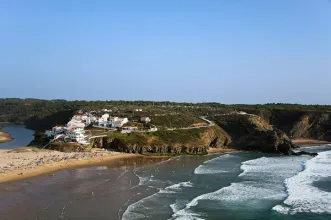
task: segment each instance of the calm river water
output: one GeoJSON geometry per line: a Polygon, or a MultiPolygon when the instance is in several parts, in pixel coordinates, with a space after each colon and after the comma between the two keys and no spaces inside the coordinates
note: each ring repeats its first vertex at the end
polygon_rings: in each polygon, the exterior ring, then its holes
{"type": "Polygon", "coordinates": [[[11,149],[20,147],[25,146],[30,143],[33,140],[34,136],[33,138],[34,131],[26,128],[24,125],[5,124],[1,124],[1,127],[4,129],[2,130],[9,133],[12,135],[13,139],[12,141],[5,143],[1,143],[0,145],[0,149],[11,149]]]}

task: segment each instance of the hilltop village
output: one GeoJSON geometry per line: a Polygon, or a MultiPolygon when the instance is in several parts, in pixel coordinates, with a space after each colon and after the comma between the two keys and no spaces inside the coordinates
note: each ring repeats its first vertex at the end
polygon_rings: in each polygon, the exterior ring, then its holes
{"type": "MultiPolygon", "coordinates": [[[[58,125],[54,126],[51,130],[46,130],[44,134],[47,138],[49,138],[51,142],[63,142],[65,143],[76,142],[83,145],[89,145],[89,139],[94,136],[91,131],[102,131],[103,134],[105,130],[108,132],[119,132],[128,134],[133,131],[148,132],[158,131],[158,128],[150,124],[152,118],[144,116],[140,117],[139,121],[136,120],[129,123],[129,119],[125,116],[124,118],[112,116],[109,114],[113,110],[103,109],[99,111],[92,111],[83,113],[80,110],[79,113],[74,115],[69,122],[65,125],[58,125]],[[90,131],[89,135],[86,131],[90,131]]],[[[141,109],[137,109],[134,111],[142,111],[141,109]]]]}

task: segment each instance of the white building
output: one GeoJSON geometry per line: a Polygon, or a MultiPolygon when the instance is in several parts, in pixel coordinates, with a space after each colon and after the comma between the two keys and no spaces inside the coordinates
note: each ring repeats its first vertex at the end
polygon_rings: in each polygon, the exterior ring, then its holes
{"type": "Polygon", "coordinates": [[[117,127],[121,127],[125,124],[128,123],[128,118],[124,118],[114,117],[112,118],[110,118],[110,120],[111,126],[116,128],[117,127]]]}
{"type": "Polygon", "coordinates": [[[53,136],[53,134],[52,130],[46,130],[45,133],[46,137],[50,137],[49,138],[53,136]]]}
{"type": "Polygon", "coordinates": [[[109,114],[104,114],[100,117],[105,121],[108,121],[109,117],[109,114]]]}
{"type": "Polygon", "coordinates": [[[246,115],[247,113],[243,111],[240,111],[236,114],[246,115]]]}
{"type": "Polygon", "coordinates": [[[67,129],[66,134],[66,136],[73,140],[75,140],[79,143],[83,144],[87,143],[87,135],[86,137],[85,132],[83,128],[79,127],[73,127],[69,129],[67,129]]]}
{"type": "Polygon", "coordinates": [[[52,128],[52,135],[55,136],[59,134],[63,134],[64,133],[66,128],[63,126],[56,126],[52,128]]]}
{"type": "Polygon", "coordinates": [[[73,119],[67,123],[67,127],[68,129],[72,127],[79,127],[83,128],[85,127],[85,123],[81,122],[83,121],[78,121],[74,119],[73,119]]]}
{"type": "Polygon", "coordinates": [[[140,121],[141,119],[141,123],[142,122],[148,123],[152,121],[151,120],[149,117],[141,117],[140,121]]]}

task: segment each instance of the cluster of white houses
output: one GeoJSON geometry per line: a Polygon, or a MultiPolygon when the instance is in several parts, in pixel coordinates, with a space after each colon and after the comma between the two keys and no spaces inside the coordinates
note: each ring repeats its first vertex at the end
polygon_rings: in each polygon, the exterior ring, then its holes
{"type": "Polygon", "coordinates": [[[121,128],[124,124],[128,122],[128,118],[111,117],[107,114],[104,114],[100,117],[93,116],[92,114],[75,114],[72,118],[65,126],[56,126],[51,129],[53,130],[46,130],[45,135],[50,138],[54,140],[62,140],[66,142],[72,141],[77,142],[81,144],[88,144],[88,137],[85,133],[84,127],[91,125],[106,127],[121,128]]]}

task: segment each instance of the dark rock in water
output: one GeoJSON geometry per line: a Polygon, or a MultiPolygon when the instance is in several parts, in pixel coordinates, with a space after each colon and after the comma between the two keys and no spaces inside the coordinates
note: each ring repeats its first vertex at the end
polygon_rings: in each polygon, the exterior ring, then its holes
{"type": "Polygon", "coordinates": [[[279,153],[288,155],[291,153],[291,149],[293,145],[289,137],[285,133],[269,124],[260,117],[255,115],[222,115],[212,119],[228,133],[229,133],[232,139],[232,146],[237,149],[251,151],[259,151],[269,153],[279,153]]]}
{"type": "Polygon", "coordinates": [[[290,154],[293,155],[301,156],[302,155],[306,155],[313,156],[313,157],[318,155],[318,153],[314,153],[303,151],[296,152],[292,151],[291,152],[290,154]]]}

